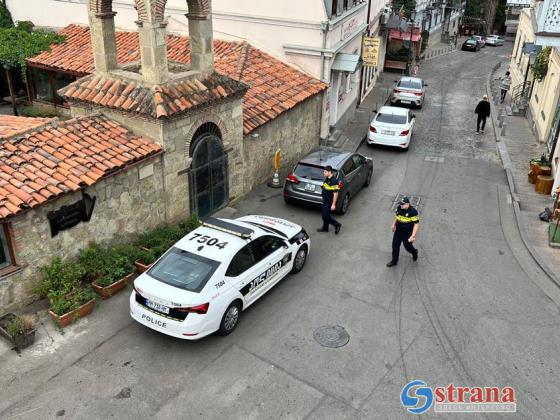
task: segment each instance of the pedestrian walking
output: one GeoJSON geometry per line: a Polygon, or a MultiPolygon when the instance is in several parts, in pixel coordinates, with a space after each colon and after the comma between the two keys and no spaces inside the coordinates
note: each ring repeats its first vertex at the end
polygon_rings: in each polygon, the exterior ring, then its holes
{"type": "Polygon", "coordinates": [[[500,103],[503,103],[505,99],[506,95],[510,88],[512,83],[512,80],[510,76],[510,71],[506,71],[505,75],[501,80],[500,86],[501,92],[501,96],[500,103]]]}
{"type": "Polygon", "coordinates": [[[392,226],[393,233],[392,248],[392,257],[391,262],[387,263],[387,267],[396,266],[399,259],[400,247],[402,243],[407,251],[412,254],[413,261],[418,260],[418,251],[413,245],[414,242],[419,229],[419,216],[417,210],[411,205],[408,197],[401,198],[401,200],[397,208],[394,220],[392,226]]]}
{"type": "Polygon", "coordinates": [[[476,130],[477,134],[484,133],[485,123],[486,125],[486,120],[490,115],[490,104],[488,100],[488,96],[484,95],[482,100],[478,104],[474,112],[478,115],[477,122],[477,128],[476,130]]]}
{"type": "Polygon", "coordinates": [[[331,212],[335,210],[339,192],[339,183],[338,179],[335,175],[333,169],[329,164],[324,169],[323,173],[325,177],[322,187],[322,196],[323,200],[322,209],[322,214],[323,226],[316,231],[321,232],[328,232],[331,224],[335,229],[335,235],[339,233],[342,225],[332,217],[331,212]]]}

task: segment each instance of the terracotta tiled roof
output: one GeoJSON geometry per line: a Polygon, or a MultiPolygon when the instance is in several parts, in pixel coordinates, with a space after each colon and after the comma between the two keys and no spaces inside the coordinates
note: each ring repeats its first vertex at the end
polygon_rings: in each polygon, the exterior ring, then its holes
{"type": "Polygon", "coordinates": [[[48,123],[52,119],[48,118],[19,117],[18,116],[4,115],[0,114],[0,140],[32,129],[48,123]]]}
{"type": "MultiPolygon", "coordinates": [[[[308,98],[324,90],[327,86],[319,81],[244,42],[230,42],[214,40],[215,66],[217,72],[243,82],[250,86],[245,98],[244,107],[244,133],[247,134],[308,98]]],[[[75,25],[70,25],[59,32],[67,37],[65,42],[51,46],[51,50],[42,53],[28,60],[31,63],[55,69],[86,75],[94,72],[94,65],[89,28],[75,25]]],[[[117,34],[117,43],[118,61],[122,64],[140,60],[138,34],[134,32],[119,32],[117,34]]],[[[190,63],[190,45],[186,36],[167,35],[168,56],[171,61],[190,63]]]]}
{"type": "Polygon", "coordinates": [[[58,196],[93,184],[102,177],[107,176],[128,165],[146,158],[161,151],[161,147],[148,139],[136,135],[124,127],[102,116],[92,116],[61,122],[54,122],[22,136],[16,136],[3,140],[0,144],[0,219],[14,215],[26,209],[36,207],[58,196]]]}
{"type": "Polygon", "coordinates": [[[168,117],[186,111],[222,98],[230,97],[246,91],[247,87],[237,81],[216,73],[201,80],[194,79],[160,86],[147,87],[130,81],[106,78],[94,74],[78,80],[58,92],[69,99],[92,103],[103,106],[124,111],[147,115],[157,118],[168,117]]]}

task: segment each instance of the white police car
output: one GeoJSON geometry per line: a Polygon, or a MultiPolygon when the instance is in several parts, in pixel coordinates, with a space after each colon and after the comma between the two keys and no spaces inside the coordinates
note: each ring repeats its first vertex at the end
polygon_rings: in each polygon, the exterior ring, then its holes
{"type": "Polygon", "coordinates": [[[131,317],[142,324],[165,334],[184,339],[198,339],[217,331],[224,335],[231,333],[238,325],[241,312],[257,300],[289,273],[297,273],[303,269],[310,247],[309,236],[301,226],[285,220],[267,216],[253,215],[231,220],[209,218],[203,225],[184,237],[171,248],[146,272],[136,278],[130,300],[131,317]]]}

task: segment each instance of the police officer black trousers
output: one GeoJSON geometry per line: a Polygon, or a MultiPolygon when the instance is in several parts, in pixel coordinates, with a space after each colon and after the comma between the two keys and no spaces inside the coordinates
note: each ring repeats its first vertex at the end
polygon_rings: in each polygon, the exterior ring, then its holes
{"type": "Polygon", "coordinates": [[[324,202],[322,205],[322,217],[323,223],[322,230],[327,232],[329,228],[329,224],[335,227],[335,231],[339,230],[341,225],[341,223],[337,221],[332,217],[331,212],[332,202],[324,202]]]}
{"type": "Polygon", "coordinates": [[[408,241],[413,231],[402,231],[396,230],[393,235],[392,248],[392,262],[398,262],[400,250],[401,242],[407,251],[412,254],[414,258],[417,258],[418,252],[411,242],[408,241]]]}

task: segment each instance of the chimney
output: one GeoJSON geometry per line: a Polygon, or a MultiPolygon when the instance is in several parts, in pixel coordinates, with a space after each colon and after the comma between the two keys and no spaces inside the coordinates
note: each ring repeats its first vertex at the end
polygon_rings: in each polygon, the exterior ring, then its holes
{"type": "Polygon", "coordinates": [[[192,70],[204,73],[212,73],[214,70],[213,32],[211,14],[211,0],[187,0],[188,8],[188,13],[187,13],[191,51],[192,70]]]}
{"type": "Polygon", "coordinates": [[[164,22],[164,17],[165,1],[157,0],[144,0],[137,3],[138,20],[137,22],[139,35],[141,58],[142,76],[144,81],[149,84],[161,84],[169,81],[169,76],[166,37],[166,25],[164,22]]]}
{"type": "Polygon", "coordinates": [[[106,73],[117,68],[117,56],[116,41],[114,21],[114,17],[117,13],[112,11],[109,2],[108,6],[102,2],[98,7],[94,1],[92,5],[88,9],[88,15],[90,26],[90,30],[95,68],[96,72],[106,73]]]}

